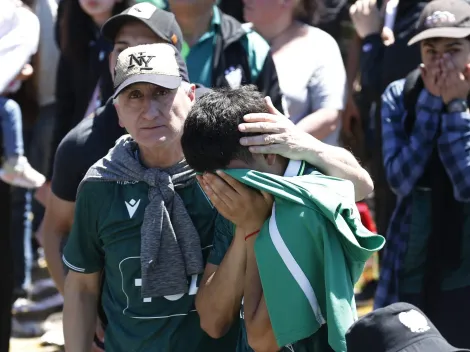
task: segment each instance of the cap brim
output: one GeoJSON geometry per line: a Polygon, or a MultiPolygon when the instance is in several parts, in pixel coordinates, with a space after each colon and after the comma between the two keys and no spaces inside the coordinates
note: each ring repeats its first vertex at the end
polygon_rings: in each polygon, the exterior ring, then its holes
{"type": "Polygon", "coordinates": [[[181,77],[159,74],[138,74],[130,77],[123,82],[116,90],[113,96],[115,98],[127,87],[132,84],[137,83],[149,83],[170,89],[176,89],[181,85],[182,79],[181,77]]]}
{"type": "Polygon", "coordinates": [[[170,44],[174,45],[174,43],[168,38],[158,31],[158,29],[152,27],[145,19],[137,17],[132,15],[126,14],[119,14],[110,18],[102,27],[101,32],[104,38],[114,43],[117,34],[122,27],[126,24],[130,22],[140,22],[147,26],[149,29],[159,37],[170,44]]]}
{"type": "Polygon", "coordinates": [[[416,43],[426,39],[437,38],[464,38],[470,35],[470,28],[458,28],[442,27],[437,28],[432,28],[425,30],[411,38],[407,45],[412,45],[416,43]]]}
{"type": "Polygon", "coordinates": [[[438,336],[434,335],[411,344],[404,348],[396,352],[420,352],[424,351],[429,352],[470,352],[470,350],[458,348],[456,348],[449,344],[442,336],[438,336]]]}

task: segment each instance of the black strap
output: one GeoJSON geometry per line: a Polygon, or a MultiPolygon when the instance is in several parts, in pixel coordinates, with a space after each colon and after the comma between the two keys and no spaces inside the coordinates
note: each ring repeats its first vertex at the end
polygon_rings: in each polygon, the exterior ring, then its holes
{"type": "Polygon", "coordinates": [[[424,84],[421,78],[421,74],[419,68],[409,73],[405,79],[404,90],[404,106],[407,113],[404,124],[406,133],[410,136],[416,119],[416,104],[418,100],[419,95],[424,87],[424,84]]]}

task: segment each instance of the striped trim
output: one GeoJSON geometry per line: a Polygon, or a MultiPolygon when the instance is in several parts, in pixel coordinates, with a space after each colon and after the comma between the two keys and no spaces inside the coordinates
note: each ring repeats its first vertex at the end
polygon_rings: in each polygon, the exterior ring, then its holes
{"type": "Polygon", "coordinates": [[[298,176],[300,171],[302,168],[302,163],[304,162],[297,160],[290,160],[286,169],[285,174],[284,172],[284,177],[289,177],[298,176]]]}
{"type": "Polygon", "coordinates": [[[67,261],[64,255],[63,254],[62,259],[64,263],[68,267],[74,271],[84,273],[85,271],[85,269],[84,268],[80,268],[73,265],[67,261]]]}
{"type": "Polygon", "coordinates": [[[326,323],[317,300],[314,290],[305,274],[289,250],[280,233],[275,218],[275,206],[274,204],[269,224],[269,231],[271,239],[279,255],[289,271],[303,292],[309,302],[316,319],[320,326],[326,323]]]}

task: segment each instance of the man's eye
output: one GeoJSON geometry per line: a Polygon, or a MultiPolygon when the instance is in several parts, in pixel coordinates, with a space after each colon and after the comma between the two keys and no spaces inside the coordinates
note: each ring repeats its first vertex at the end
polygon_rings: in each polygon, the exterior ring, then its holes
{"type": "Polygon", "coordinates": [[[134,90],[130,92],[128,96],[131,99],[137,99],[142,97],[144,95],[138,90],[134,90]]]}
{"type": "Polygon", "coordinates": [[[155,96],[167,96],[165,95],[169,94],[170,91],[168,90],[159,90],[154,92],[155,96]]]}

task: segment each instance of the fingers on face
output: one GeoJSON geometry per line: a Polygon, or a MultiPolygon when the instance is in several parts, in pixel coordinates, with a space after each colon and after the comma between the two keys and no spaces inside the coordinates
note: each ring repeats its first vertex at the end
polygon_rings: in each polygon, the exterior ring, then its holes
{"type": "Polygon", "coordinates": [[[218,169],[217,174],[220,177],[230,186],[239,194],[242,195],[246,193],[247,189],[245,185],[235,179],[224,172],[218,169]]]}

